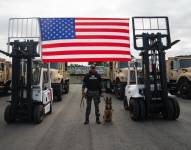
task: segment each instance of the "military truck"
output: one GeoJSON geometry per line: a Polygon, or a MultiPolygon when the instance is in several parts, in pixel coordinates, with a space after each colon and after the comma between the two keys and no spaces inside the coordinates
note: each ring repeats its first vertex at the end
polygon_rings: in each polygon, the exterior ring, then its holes
{"type": "Polygon", "coordinates": [[[191,97],[191,61],[191,55],[187,56],[183,56],[169,57],[169,58],[166,63],[167,67],[167,73],[168,85],[169,93],[173,94],[171,95],[176,95],[180,96],[185,99],[190,99],[191,97]]]}
{"type": "Polygon", "coordinates": [[[9,61],[4,60],[6,59],[0,58],[0,92],[5,94],[8,93],[9,89],[10,91],[11,79],[11,62],[9,61]]]}
{"type": "Polygon", "coordinates": [[[61,76],[62,75],[64,83],[63,81],[63,93],[65,94],[69,93],[70,78],[70,75],[67,68],[67,63],[59,63],[58,66],[58,72],[61,76]]]}
{"type": "Polygon", "coordinates": [[[69,73],[67,71],[67,63],[51,63],[50,66],[51,69],[50,70],[51,82],[53,90],[54,95],[52,96],[54,96],[54,100],[59,101],[63,100],[62,99],[62,94],[67,94],[69,91],[69,82],[70,78],[69,77],[69,73]]]}
{"type": "Polygon", "coordinates": [[[125,95],[125,87],[127,83],[128,67],[128,62],[113,62],[113,68],[110,73],[111,80],[112,86],[112,91],[116,96],[119,99],[123,99],[125,95]]]}
{"type": "MultiPolygon", "coordinates": [[[[118,99],[124,99],[125,95],[125,87],[127,83],[128,73],[128,62],[110,62],[109,65],[109,69],[107,74],[108,75],[104,77],[104,83],[106,91],[110,91],[115,94],[118,99]]],[[[139,62],[140,62],[140,59],[136,59],[138,63],[139,62]]],[[[138,64],[140,68],[141,63],[139,63],[138,64]]],[[[131,76],[134,76],[132,73],[131,76]]]]}

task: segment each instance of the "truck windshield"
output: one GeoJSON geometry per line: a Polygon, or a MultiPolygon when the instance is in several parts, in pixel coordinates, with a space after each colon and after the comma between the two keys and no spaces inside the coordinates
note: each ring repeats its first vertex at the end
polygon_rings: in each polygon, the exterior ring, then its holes
{"type": "Polygon", "coordinates": [[[183,60],[180,60],[180,68],[186,68],[191,67],[191,59],[187,59],[183,60]]]}
{"type": "Polygon", "coordinates": [[[119,62],[118,65],[119,68],[127,68],[128,66],[128,62],[119,62]]]}
{"type": "Polygon", "coordinates": [[[50,63],[50,68],[54,69],[58,69],[58,63],[50,63]]]}

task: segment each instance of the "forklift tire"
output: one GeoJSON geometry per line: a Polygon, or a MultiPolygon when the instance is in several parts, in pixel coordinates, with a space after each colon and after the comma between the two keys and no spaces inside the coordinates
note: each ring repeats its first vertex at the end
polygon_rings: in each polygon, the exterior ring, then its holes
{"type": "Polygon", "coordinates": [[[60,94],[58,95],[57,96],[57,101],[62,101],[62,95],[60,94]]]}
{"type": "Polygon", "coordinates": [[[43,105],[35,105],[34,108],[33,116],[34,114],[33,118],[34,116],[34,123],[38,124],[42,122],[44,117],[44,110],[43,105]]]}
{"type": "Polygon", "coordinates": [[[13,113],[12,106],[10,105],[8,105],[5,110],[4,115],[4,120],[5,120],[7,124],[13,123],[15,121],[15,117],[13,113]]]}
{"type": "Polygon", "coordinates": [[[127,103],[127,98],[126,95],[123,101],[124,108],[125,110],[129,110],[128,101],[127,103]]]}
{"type": "Polygon", "coordinates": [[[166,109],[163,113],[164,118],[168,120],[174,120],[175,116],[175,112],[174,105],[173,101],[170,99],[169,100],[168,98],[167,103],[166,109]]]}
{"type": "Polygon", "coordinates": [[[180,86],[179,91],[180,91],[180,95],[183,99],[187,99],[191,98],[191,92],[190,94],[191,84],[187,81],[183,82],[180,86]]]}
{"type": "Polygon", "coordinates": [[[132,120],[137,121],[140,119],[140,106],[137,99],[131,99],[130,102],[129,111],[130,109],[130,116],[132,120]]]}
{"type": "Polygon", "coordinates": [[[179,104],[177,100],[172,98],[169,98],[169,100],[171,100],[174,106],[174,118],[173,119],[175,120],[179,117],[180,113],[180,108],[179,104]]]}
{"type": "Polygon", "coordinates": [[[140,121],[144,121],[146,118],[146,108],[145,101],[143,99],[139,99],[140,115],[140,121]]]}

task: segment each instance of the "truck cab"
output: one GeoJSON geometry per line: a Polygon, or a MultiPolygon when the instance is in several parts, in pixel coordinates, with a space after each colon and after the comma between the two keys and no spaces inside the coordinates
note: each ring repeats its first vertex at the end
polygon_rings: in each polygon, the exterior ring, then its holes
{"type": "MultiPolygon", "coordinates": [[[[135,81],[135,74],[134,74],[135,72],[131,70],[134,70],[133,63],[129,62],[116,62],[114,63],[115,65],[114,69],[115,67],[113,74],[114,72],[114,79],[115,87],[114,91],[116,96],[120,99],[124,99],[125,97],[125,87],[127,84],[128,79],[131,77],[131,81],[132,83],[134,79],[135,81]],[[131,71],[128,70],[130,69],[131,71]]],[[[137,68],[140,69],[141,65],[140,59],[136,59],[137,65],[138,65],[137,68]]]]}
{"type": "Polygon", "coordinates": [[[8,93],[9,89],[10,91],[11,79],[11,63],[10,61],[6,61],[5,59],[0,58],[0,92],[4,93],[4,94],[8,93]]]}
{"type": "Polygon", "coordinates": [[[61,101],[62,99],[62,94],[64,93],[68,93],[69,91],[69,72],[68,74],[66,67],[67,69],[66,63],[51,63],[50,66],[50,72],[51,82],[54,92],[54,100],[61,101]]]}
{"type": "Polygon", "coordinates": [[[189,90],[191,87],[191,56],[177,56],[175,57],[171,57],[168,59],[166,64],[168,69],[167,74],[168,83],[169,91],[172,94],[179,95],[183,98],[191,98],[191,94],[190,94],[189,90]]]}

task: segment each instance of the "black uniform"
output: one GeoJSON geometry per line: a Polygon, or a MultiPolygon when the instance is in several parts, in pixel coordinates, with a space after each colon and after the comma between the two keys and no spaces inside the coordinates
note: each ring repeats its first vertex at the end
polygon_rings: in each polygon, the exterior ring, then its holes
{"type": "Polygon", "coordinates": [[[99,120],[100,113],[99,112],[99,107],[101,91],[102,86],[101,81],[101,75],[96,72],[97,73],[93,73],[90,71],[89,73],[85,75],[83,82],[83,84],[82,88],[87,88],[87,101],[86,116],[86,120],[89,120],[89,116],[91,111],[91,102],[93,98],[94,101],[95,111],[96,119],[99,120]]]}

